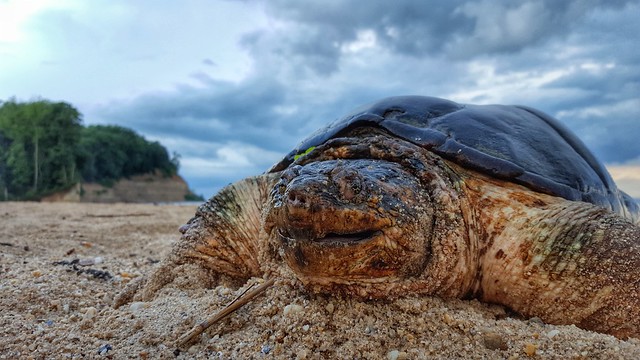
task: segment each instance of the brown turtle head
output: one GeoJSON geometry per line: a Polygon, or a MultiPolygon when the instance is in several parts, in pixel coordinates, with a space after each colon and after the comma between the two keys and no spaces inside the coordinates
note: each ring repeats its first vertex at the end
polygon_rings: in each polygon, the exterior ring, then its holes
{"type": "Polygon", "coordinates": [[[331,288],[335,285],[367,295],[367,284],[389,283],[421,273],[428,258],[433,212],[427,195],[417,178],[398,163],[375,159],[334,159],[291,166],[283,172],[281,179],[272,191],[266,214],[265,228],[278,245],[286,262],[304,283],[331,288]]]}

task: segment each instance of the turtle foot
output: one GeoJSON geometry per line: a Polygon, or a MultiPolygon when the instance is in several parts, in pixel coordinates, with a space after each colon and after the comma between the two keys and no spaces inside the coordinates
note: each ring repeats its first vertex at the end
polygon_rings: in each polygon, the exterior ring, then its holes
{"type": "Polygon", "coordinates": [[[138,301],[150,301],[165,292],[169,292],[173,290],[184,291],[196,291],[200,289],[212,288],[221,283],[232,285],[243,280],[231,279],[208,268],[197,262],[186,263],[176,261],[176,259],[169,258],[164,261],[150,274],[135,279],[124,288],[116,297],[114,301],[113,307],[117,308],[128,303],[138,301]]]}

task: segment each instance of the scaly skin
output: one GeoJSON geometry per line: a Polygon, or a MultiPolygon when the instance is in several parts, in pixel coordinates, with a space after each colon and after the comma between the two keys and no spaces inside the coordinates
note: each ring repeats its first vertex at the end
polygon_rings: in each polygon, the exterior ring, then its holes
{"type": "Polygon", "coordinates": [[[537,316],[547,322],[557,324],[574,324],[583,328],[611,334],[623,338],[640,336],[640,228],[624,218],[588,203],[567,201],[554,197],[532,192],[512,184],[507,185],[477,174],[466,179],[466,200],[474,211],[473,218],[467,217],[466,221],[486,246],[480,261],[479,280],[472,293],[483,301],[503,304],[526,316],[537,316]]]}

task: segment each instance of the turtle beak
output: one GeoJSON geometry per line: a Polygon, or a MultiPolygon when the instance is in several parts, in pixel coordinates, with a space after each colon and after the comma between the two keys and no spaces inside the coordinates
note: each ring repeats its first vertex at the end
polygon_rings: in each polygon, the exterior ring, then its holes
{"type": "Polygon", "coordinates": [[[344,246],[361,243],[371,239],[380,234],[381,230],[392,225],[392,219],[367,202],[357,198],[360,192],[362,180],[357,173],[332,170],[328,169],[331,164],[324,164],[327,170],[311,172],[297,169],[292,170],[298,175],[285,174],[280,184],[276,186],[273,193],[273,205],[279,237],[283,243],[289,243],[294,240],[328,246],[344,246]]]}
{"type": "Polygon", "coordinates": [[[329,233],[321,237],[313,237],[310,232],[302,229],[294,230],[278,229],[278,237],[283,244],[291,244],[297,241],[304,241],[313,242],[319,244],[324,244],[328,246],[343,246],[354,245],[371,240],[382,233],[380,230],[370,230],[358,231],[350,233],[329,233]]]}

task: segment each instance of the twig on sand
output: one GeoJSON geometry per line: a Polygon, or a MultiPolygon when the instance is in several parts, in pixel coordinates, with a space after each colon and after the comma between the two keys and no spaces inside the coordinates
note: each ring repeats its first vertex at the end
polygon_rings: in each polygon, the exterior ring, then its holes
{"type": "Polygon", "coordinates": [[[208,328],[247,303],[255,297],[264,291],[269,287],[274,284],[275,280],[273,278],[267,280],[262,284],[250,292],[246,292],[253,287],[253,285],[247,289],[230,303],[227,305],[220,311],[211,317],[193,327],[191,330],[180,337],[177,343],[178,348],[182,347],[194,338],[202,333],[208,328]]]}

